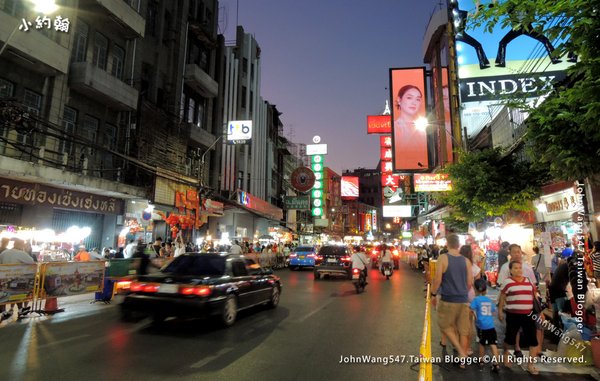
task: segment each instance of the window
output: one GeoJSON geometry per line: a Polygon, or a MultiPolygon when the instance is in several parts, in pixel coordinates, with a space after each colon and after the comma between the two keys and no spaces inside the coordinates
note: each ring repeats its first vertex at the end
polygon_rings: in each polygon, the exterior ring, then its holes
{"type": "Polygon", "coordinates": [[[188,123],[194,123],[194,119],[195,113],[196,104],[194,99],[188,96],[187,103],[187,118],[186,118],[188,123]]]}
{"type": "Polygon", "coordinates": [[[251,78],[252,83],[254,81],[254,77],[255,67],[253,62],[251,65],[251,73],[250,71],[251,77],[251,78]]]}
{"type": "Polygon", "coordinates": [[[9,15],[18,17],[22,15],[23,15],[23,2],[20,0],[3,0],[5,1],[0,0],[0,10],[1,10],[9,15]]]}
{"type": "MultiPolygon", "coordinates": [[[[81,131],[79,133],[80,136],[85,139],[90,141],[90,143],[96,143],[97,134],[98,130],[99,120],[91,116],[86,115],[83,120],[81,127],[81,131]]],[[[90,147],[89,152],[90,155],[94,155],[94,149],[90,147]]]]}
{"type": "Polygon", "coordinates": [[[23,102],[27,109],[29,113],[35,115],[39,115],[41,111],[42,101],[42,96],[37,93],[27,89],[25,89],[24,98],[23,102]]]}
{"type": "Polygon", "coordinates": [[[236,260],[232,261],[232,270],[233,276],[247,276],[248,274],[245,263],[241,260],[236,260]]]}
{"type": "Polygon", "coordinates": [[[73,62],[86,62],[87,43],[88,39],[89,29],[88,25],[79,19],[78,18],[77,23],[75,30],[74,42],[74,46],[72,52],[72,58],[73,62]]]}
{"type": "Polygon", "coordinates": [[[14,84],[11,82],[0,78],[0,97],[12,97],[14,93],[14,84]]]}
{"type": "Polygon", "coordinates": [[[113,125],[107,124],[103,127],[102,134],[102,146],[111,150],[115,150],[117,141],[117,127],[113,125]]]}
{"type": "Polygon", "coordinates": [[[158,10],[157,5],[155,1],[150,1],[147,6],[146,23],[146,34],[151,36],[156,37],[156,22],[158,10]]]}
{"type": "Polygon", "coordinates": [[[245,109],[246,108],[247,94],[247,88],[244,86],[242,86],[241,99],[241,107],[245,109]]]}
{"type": "Polygon", "coordinates": [[[74,109],[69,107],[65,107],[63,114],[63,118],[62,123],[64,134],[66,139],[62,139],[59,144],[59,152],[67,153],[70,157],[74,154],[73,149],[73,141],[66,140],[74,136],[75,132],[75,128],[77,119],[77,111],[74,109]]]}
{"type": "Polygon", "coordinates": [[[154,67],[148,63],[142,62],[142,73],[141,92],[145,100],[151,100],[151,96],[153,89],[153,85],[154,67]]]}
{"type": "Polygon", "coordinates": [[[165,11],[164,17],[163,30],[163,44],[167,45],[169,40],[172,36],[172,30],[173,32],[172,23],[172,19],[171,14],[169,11],[165,11]]]}
{"type": "Polygon", "coordinates": [[[261,275],[262,272],[259,264],[258,264],[251,259],[245,259],[246,269],[247,273],[250,275],[261,275]]]}
{"type": "Polygon", "coordinates": [[[101,34],[96,32],[94,41],[94,45],[93,64],[102,70],[106,70],[107,62],[108,43],[108,39],[101,34]]]}
{"type": "Polygon", "coordinates": [[[208,72],[209,53],[205,46],[199,42],[194,39],[187,40],[189,45],[188,52],[188,64],[195,64],[199,67],[206,72],[208,72]]]}
{"type": "Polygon", "coordinates": [[[238,189],[242,189],[242,183],[243,175],[243,171],[238,171],[237,187],[238,189]]]}
{"type": "Polygon", "coordinates": [[[123,71],[125,56],[125,51],[121,48],[116,45],[113,47],[112,58],[112,65],[111,74],[117,78],[121,80],[123,79],[123,71]]]}
{"type": "Polygon", "coordinates": [[[242,70],[243,74],[247,74],[248,72],[248,59],[244,57],[242,63],[242,70]]]}

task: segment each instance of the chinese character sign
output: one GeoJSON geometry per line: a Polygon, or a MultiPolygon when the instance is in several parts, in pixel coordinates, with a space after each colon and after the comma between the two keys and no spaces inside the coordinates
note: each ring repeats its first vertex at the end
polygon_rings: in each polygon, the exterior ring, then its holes
{"type": "MultiPolygon", "coordinates": [[[[35,29],[38,30],[43,29],[50,30],[53,26],[55,31],[60,32],[68,33],[70,26],[70,20],[59,15],[54,18],[54,21],[49,17],[45,15],[38,15],[35,20],[35,29]]],[[[27,32],[34,26],[32,22],[22,17],[21,23],[18,28],[20,31],[27,32]]]]}

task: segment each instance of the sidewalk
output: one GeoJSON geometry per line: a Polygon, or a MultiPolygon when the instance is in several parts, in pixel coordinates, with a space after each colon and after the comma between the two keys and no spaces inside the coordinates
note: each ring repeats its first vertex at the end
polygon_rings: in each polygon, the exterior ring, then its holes
{"type": "MultiPolygon", "coordinates": [[[[538,363],[536,366],[540,372],[549,373],[576,374],[587,374],[591,376],[596,380],[600,380],[600,372],[595,366],[581,366],[565,364],[560,364],[538,363]]],[[[557,344],[553,344],[545,335],[542,348],[544,354],[548,357],[557,357],[557,344]]],[[[498,348],[501,355],[503,353],[502,345],[504,337],[505,328],[505,324],[499,321],[496,316],[494,319],[496,329],[498,336],[498,348]]],[[[499,296],[500,290],[496,288],[488,287],[487,295],[493,302],[497,304],[499,296]]],[[[539,287],[542,295],[545,295],[545,284],[542,282],[539,287]]],[[[551,316],[551,310],[544,310],[544,315],[551,316]]],[[[524,356],[528,356],[528,350],[522,349],[524,356]]],[[[478,349],[473,350],[477,353],[478,349]]]]}

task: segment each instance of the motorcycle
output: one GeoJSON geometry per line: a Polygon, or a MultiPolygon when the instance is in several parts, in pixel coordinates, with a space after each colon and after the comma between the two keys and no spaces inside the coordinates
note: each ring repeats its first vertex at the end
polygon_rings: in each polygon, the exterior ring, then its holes
{"type": "Polygon", "coordinates": [[[388,262],[384,262],[382,265],[382,276],[383,274],[386,278],[386,280],[389,280],[390,277],[393,273],[393,267],[392,263],[388,262]]]}
{"type": "Polygon", "coordinates": [[[353,268],[352,271],[352,282],[356,290],[357,295],[358,294],[364,290],[366,286],[366,280],[363,271],[357,268],[353,268]]]}

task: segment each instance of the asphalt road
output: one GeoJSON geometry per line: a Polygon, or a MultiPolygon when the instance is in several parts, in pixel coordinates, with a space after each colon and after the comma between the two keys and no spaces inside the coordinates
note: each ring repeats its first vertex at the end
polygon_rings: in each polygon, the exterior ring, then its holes
{"type": "MultiPolygon", "coordinates": [[[[258,308],[240,314],[233,328],[225,329],[208,320],[169,320],[159,328],[152,326],[148,319],[132,323],[120,323],[117,305],[89,304],[84,301],[51,318],[29,319],[0,328],[0,380],[20,381],[25,380],[123,380],[373,380],[416,380],[419,376],[411,368],[418,354],[424,314],[423,276],[403,264],[388,282],[375,271],[371,272],[366,292],[358,296],[348,280],[313,280],[312,271],[292,272],[284,269],[277,272],[282,278],[284,286],[280,306],[274,310],[258,308]],[[348,357],[381,356],[401,363],[353,364],[339,362],[348,357]]],[[[451,365],[446,371],[435,366],[434,380],[465,379],[531,379],[522,369],[503,370],[500,375],[491,375],[489,371],[471,365],[465,372],[451,365]]],[[[543,374],[536,379],[550,379],[559,376],[564,380],[588,380],[590,376],[543,374]]],[[[440,342],[434,320],[432,343],[440,342]]],[[[434,355],[441,355],[441,347],[434,345],[434,355]]]]}

